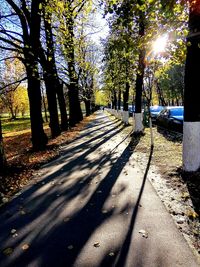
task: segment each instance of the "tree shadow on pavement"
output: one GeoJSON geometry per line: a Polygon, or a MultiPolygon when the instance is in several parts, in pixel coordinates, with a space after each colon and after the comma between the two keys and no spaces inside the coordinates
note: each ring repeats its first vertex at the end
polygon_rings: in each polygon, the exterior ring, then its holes
{"type": "MultiPolygon", "coordinates": [[[[17,258],[16,261],[12,262],[12,266],[28,266],[33,261],[38,258],[39,262],[39,266],[67,266],[72,266],[82,249],[89,239],[93,232],[106,220],[113,215],[113,210],[110,210],[106,213],[102,213],[102,209],[118,177],[129,158],[132,153],[129,146],[128,146],[117,160],[117,161],[113,163],[112,167],[104,179],[99,184],[96,189],[92,194],[86,204],[76,213],[73,216],[67,223],[62,223],[45,236],[39,234],[32,240],[33,246],[28,250],[17,258]],[[73,249],[66,249],[72,245],[73,249]],[[97,193],[101,191],[101,194],[97,193]]],[[[104,163],[111,159],[111,154],[102,157],[100,165],[101,168],[104,163]]],[[[56,216],[59,216],[59,209],[56,212],[52,210],[52,215],[47,220],[54,220],[56,216]],[[55,212],[55,217],[52,216],[55,212]]],[[[45,223],[48,224],[48,221],[45,223]]]]}
{"type": "MultiPolygon", "coordinates": [[[[109,196],[111,191],[124,167],[128,161],[139,139],[133,143],[132,141],[124,150],[120,157],[113,155],[114,150],[119,146],[121,142],[107,154],[103,153],[96,159],[89,159],[90,154],[99,148],[103,144],[108,141],[123,129],[117,126],[95,137],[96,144],[91,144],[91,141],[74,148],[73,153],[77,154],[77,149],[81,149],[83,153],[66,163],[65,162],[70,155],[63,155],[62,160],[63,166],[56,168],[59,159],[51,165],[55,170],[36,184],[31,186],[12,202],[2,209],[2,214],[5,212],[1,219],[1,232],[6,234],[1,236],[1,251],[0,259],[2,262],[2,266],[22,267],[29,266],[53,267],[72,266],[83,248],[97,228],[101,225],[109,218],[114,215],[114,209],[110,209],[106,213],[102,212],[103,207],[109,196]],[[79,178],[75,176],[63,182],[66,175],[71,175],[77,170],[83,170],[89,167],[93,171],[84,177],[79,178]],[[107,162],[111,166],[109,171],[103,179],[95,180],[96,188],[90,188],[93,181],[98,176],[100,171],[107,162]],[[9,256],[2,253],[6,248],[10,248],[12,251],[9,256]],[[69,210],[70,217],[66,217],[62,214],[69,210]],[[18,233],[15,237],[11,232],[13,229],[18,233]]],[[[121,188],[118,194],[123,194],[125,188],[121,188]]],[[[125,137],[122,142],[126,139],[125,137]]]]}
{"type": "MultiPolygon", "coordinates": [[[[134,227],[140,202],[143,192],[147,177],[150,166],[153,153],[153,145],[150,150],[149,158],[148,161],[144,175],[142,183],[138,197],[133,211],[129,227],[129,231],[128,231],[124,242],[122,247],[119,252],[117,260],[115,266],[118,267],[125,266],[126,261],[128,253],[129,253],[129,249],[131,242],[132,235],[134,227]]],[[[139,265],[137,266],[141,266],[143,265],[139,265]]]]}

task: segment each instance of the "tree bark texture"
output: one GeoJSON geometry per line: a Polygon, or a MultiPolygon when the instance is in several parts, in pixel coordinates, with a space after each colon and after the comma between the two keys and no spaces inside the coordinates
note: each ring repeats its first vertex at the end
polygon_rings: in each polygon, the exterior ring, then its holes
{"type": "MultiPolygon", "coordinates": [[[[52,81],[52,85],[55,87],[51,89],[54,90],[53,96],[56,100],[56,94],[57,96],[58,101],[61,117],[61,130],[65,130],[64,131],[68,129],[68,120],[67,116],[66,105],[63,91],[63,87],[59,80],[58,74],[57,71],[55,59],[54,44],[52,29],[51,18],[51,14],[47,9],[46,11],[44,6],[43,13],[44,23],[45,27],[46,43],[47,48],[46,65],[44,61],[44,68],[48,63],[48,67],[46,71],[51,77],[52,81]]],[[[59,119],[55,117],[56,120],[58,120],[58,121],[55,121],[56,127],[56,132],[59,134],[60,129],[58,125],[57,125],[59,122],[59,119]]],[[[45,59],[45,54],[41,57],[45,59]]],[[[56,109],[57,107],[57,101],[56,103],[56,109]]]]}
{"type": "Polygon", "coordinates": [[[187,38],[187,49],[185,71],[185,80],[184,103],[184,113],[183,136],[183,167],[184,171],[192,172],[199,170],[200,166],[200,111],[199,107],[200,91],[200,77],[199,73],[200,67],[200,8],[199,1],[194,1],[190,0],[189,26],[189,34],[187,38]]]}
{"type": "Polygon", "coordinates": [[[74,126],[83,119],[83,116],[80,104],[79,95],[78,77],[75,68],[75,53],[74,34],[73,30],[74,24],[73,13],[71,5],[68,0],[68,8],[67,12],[65,16],[66,22],[66,26],[68,30],[68,33],[66,41],[65,47],[67,54],[68,70],[69,82],[70,82],[68,90],[69,104],[69,125],[73,127],[74,126]]]}
{"type": "Polygon", "coordinates": [[[117,104],[118,106],[118,110],[121,110],[121,88],[118,92],[118,100],[117,104]]]}
{"type": "Polygon", "coordinates": [[[51,130],[51,134],[52,138],[54,138],[58,136],[61,132],[59,124],[58,110],[57,107],[56,90],[54,81],[54,77],[52,80],[52,75],[48,73],[47,66],[45,67],[46,69],[44,74],[44,78],[46,89],[47,98],[48,104],[48,109],[50,116],[50,121],[49,125],[51,130]]]}
{"type": "Polygon", "coordinates": [[[33,147],[33,149],[37,151],[38,150],[44,149],[46,145],[48,140],[46,134],[44,133],[43,126],[43,122],[41,106],[41,97],[40,82],[38,72],[36,72],[37,68],[37,63],[34,67],[33,61],[31,67],[28,71],[27,69],[28,84],[28,88],[29,104],[30,108],[31,128],[31,132],[32,136],[31,139],[33,147]]]}
{"type": "Polygon", "coordinates": [[[129,90],[130,86],[128,81],[127,80],[125,87],[125,91],[123,93],[123,109],[124,111],[128,111],[128,106],[129,94],[129,90]]]}
{"type": "Polygon", "coordinates": [[[5,169],[6,165],[6,157],[5,155],[3,142],[2,129],[1,118],[0,120],[0,172],[1,172],[5,169]]]}
{"type": "Polygon", "coordinates": [[[184,102],[184,120],[192,122],[196,121],[200,121],[200,110],[199,106],[200,94],[200,6],[198,0],[195,5],[191,3],[190,9],[189,22],[189,34],[187,38],[187,52],[185,70],[185,81],[184,102]]]}

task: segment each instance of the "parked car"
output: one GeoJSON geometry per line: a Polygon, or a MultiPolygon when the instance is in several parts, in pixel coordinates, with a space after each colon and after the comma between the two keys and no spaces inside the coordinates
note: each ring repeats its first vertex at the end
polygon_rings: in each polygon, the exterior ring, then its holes
{"type": "Polygon", "coordinates": [[[165,108],[163,106],[155,105],[154,106],[150,106],[150,110],[152,122],[155,123],[156,123],[157,115],[158,117],[159,113],[165,108]]]}
{"type": "Polygon", "coordinates": [[[156,122],[157,125],[165,128],[168,129],[179,132],[183,133],[183,119],[184,107],[182,106],[169,106],[167,107],[166,107],[161,111],[157,117],[156,122]]]}

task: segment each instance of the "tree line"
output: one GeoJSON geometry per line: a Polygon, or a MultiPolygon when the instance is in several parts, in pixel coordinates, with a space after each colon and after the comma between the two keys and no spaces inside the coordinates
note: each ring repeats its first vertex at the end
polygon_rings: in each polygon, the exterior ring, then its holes
{"type": "Polygon", "coordinates": [[[109,100],[114,108],[119,110],[123,102],[123,110],[128,111],[128,104],[135,104],[135,112],[138,116],[138,121],[136,118],[136,131],[142,131],[141,119],[141,113],[142,105],[146,104],[151,105],[155,104],[164,105],[179,105],[183,104],[184,74],[184,65],[186,54],[186,38],[188,31],[188,27],[187,23],[189,10],[186,2],[180,1],[170,1],[166,4],[164,1],[154,0],[145,1],[141,0],[133,1],[116,1],[114,5],[112,1],[106,1],[106,13],[110,14],[109,22],[110,26],[110,34],[104,45],[105,49],[104,68],[104,88],[109,100]],[[153,47],[153,42],[167,34],[167,42],[166,49],[157,53],[153,47]]]}
{"type": "MultiPolygon", "coordinates": [[[[45,92],[48,104],[48,110],[50,118],[49,124],[52,138],[74,126],[83,119],[80,102],[84,100],[86,109],[86,115],[90,115],[94,108],[94,89],[96,85],[96,59],[93,51],[97,49],[94,44],[88,36],[86,27],[89,17],[95,10],[91,1],[77,0],[70,1],[42,0],[19,0],[15,1],[11,0],[2,0],[1,3],[2,10],[0,16],[0,49],[2,53],[1,62],[1,68],[5,68],[6,64],[13,65],[16,60],[20,61],[24,71],[18,78],[10,73],[11,78],[9,83],[5,84],[5,76],[1,78],[0,94],[8,96],[9,92],[15,87],[17,88],[22,82],[26,81],[28,95],[31,126],[31,139],[33,150],[39,150],[44,149],[48,140],[43,128],[41,83],[45,84],[45,92]],[[69,115],[67,113],[66,103],[69,108],[69,115]],[[63,87],[67,88],[67,92],[64,92],[63,87]]],[[[3,151],[2,134],[1,128],[0,143],[1,141],[0,150],[3,151]]]]}
{"type": "Polygon", "coordinates": [[[139,132],[143,131],[141,106],[144,96],[148,105],[153,104],[153,87],[159,99],[159,104],[166,105],[180,104],[184,106],[183,139],[183,169],[186,171],[197,171],[200,167],[200,158],[199,154],[200,144],[200,114],[199,105],[200,97],[198,87],[199,87],[200,77],[199,73],[200,65],[200,1],[188,0],[172,0],[168,1],[158,0],[128,0],[117,1],[107,0],[105,4],[106,13],[110,14],[109,18],[110,24],[110,35],[105,43],[104,88],[109,99],[111,99],[114,108],[119,107],[122,94],[123,100],[124,110],[127,110],[127,105],[129,100],[130,90],[132,88],[133,97],[135,108],[135,132],[139,132]],[[168,42],[165,50],[161,51],[159,57],[152,48],[152,41],[165,34],[168,36],[168,42]],[[163,65],[161,59],[165,60],[167,64],[163,65]]]}

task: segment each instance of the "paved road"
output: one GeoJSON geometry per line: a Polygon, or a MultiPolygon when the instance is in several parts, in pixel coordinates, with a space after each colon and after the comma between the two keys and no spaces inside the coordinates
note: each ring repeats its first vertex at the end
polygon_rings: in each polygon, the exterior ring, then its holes
{"type": "Polygon", "coordinates": [[[71,143],[62,148],[62,156],[40,169],[30,185],[17,196],[5,207],[0,210],[0,267],[7,267],[99,267],[108,267],[112,266],[121,267],[175,267],[179,266],[190,267],[200,266],[184,239],[177,229],[171,217],[166,210],[147,178],[149,163],[145,158],[143,164],[147,167],[144,173],[144,166],[139,166],[135,158],[134,151],[136,140],[132,142],[129,134],[118,121],[110,120],[107,115],[99,111],[95,120],[71,143]]]}

